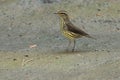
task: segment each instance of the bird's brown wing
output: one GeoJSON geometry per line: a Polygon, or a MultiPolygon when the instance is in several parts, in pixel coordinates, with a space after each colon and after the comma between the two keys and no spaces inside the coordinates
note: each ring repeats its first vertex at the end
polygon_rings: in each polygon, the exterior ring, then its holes
{"type": "Polygon", "coordinates": [[[80,29],[76,27],[71,23],[66,23],[67,29],[72,32],[80,35],[83,36],[90,38],[91,38],[95,39],[92,37],[88,34],[80,29]]]}

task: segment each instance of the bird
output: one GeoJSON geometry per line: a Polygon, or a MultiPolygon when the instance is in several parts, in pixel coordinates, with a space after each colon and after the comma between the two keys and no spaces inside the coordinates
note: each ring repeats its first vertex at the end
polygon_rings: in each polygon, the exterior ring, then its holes
{"type": "MultiPolygon", "coordinates": [[[[79,38],[83,37],[84,36],[89,38],[96,39],[94,37],[90,36],[90,35],[79,28],[77,27],[71,22],[69,17],[67,11],[63,10],[61,10],[53,14],[57,14],[60,18],[60,28],[61,32],[69,41],[68,47],[69,47],[72,42],[73,42],[72,52],[76,51],[75,50],[76,39],[79,38]]],[[[68,49],[67,47],[67,52],[68,50],[68,49]]]]}

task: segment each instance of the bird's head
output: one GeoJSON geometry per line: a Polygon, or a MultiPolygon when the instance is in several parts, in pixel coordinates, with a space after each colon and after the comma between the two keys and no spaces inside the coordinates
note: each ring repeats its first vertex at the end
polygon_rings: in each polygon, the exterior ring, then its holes
{"type": "Polygon", "coordinates": [[[58,14],[61,18],[65,19],[69,17],[68,16],[67,11],[61,10],[56,13],[53,14],[58,14]]]}

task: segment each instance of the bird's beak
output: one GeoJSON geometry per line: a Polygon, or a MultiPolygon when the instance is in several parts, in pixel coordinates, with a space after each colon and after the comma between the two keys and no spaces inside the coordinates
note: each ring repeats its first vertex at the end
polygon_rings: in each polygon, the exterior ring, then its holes
{"type": "Polygon", "coordinates": [[[59,13],[55,13],[53,14],[57,14],[59,13]]]}

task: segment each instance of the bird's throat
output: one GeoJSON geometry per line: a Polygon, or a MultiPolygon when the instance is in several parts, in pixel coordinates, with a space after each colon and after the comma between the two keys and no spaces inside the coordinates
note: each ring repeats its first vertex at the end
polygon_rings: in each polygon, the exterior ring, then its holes
{"type": "Polygon", "coordinates": [[[65,25],[65,20],[62,18],[60,18],[60,27],[61,31],[63,31],[64,23],[65,25]]]}

